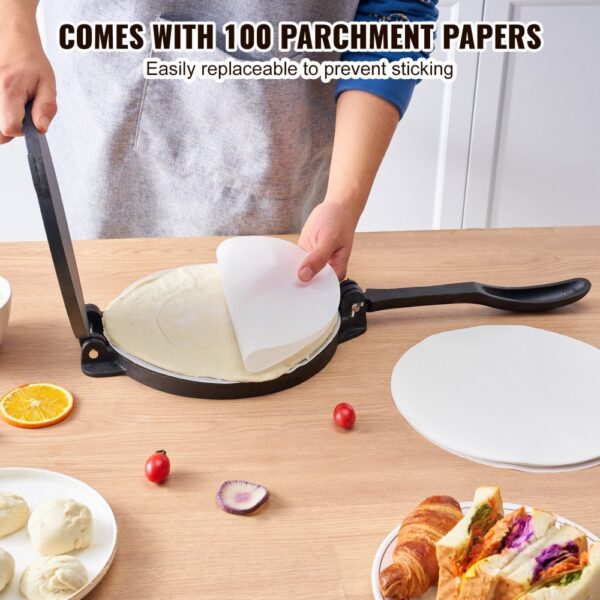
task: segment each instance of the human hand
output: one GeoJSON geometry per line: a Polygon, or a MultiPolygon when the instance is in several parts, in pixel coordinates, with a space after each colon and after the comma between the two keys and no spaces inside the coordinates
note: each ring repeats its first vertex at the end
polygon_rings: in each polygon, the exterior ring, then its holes
{"type": "Polygon", "coordinates": [[[343,204],[326,200],[314,208],[303,227],[299,240],[298,245],[309,253],[298,269],[298,276],[301,281],[308,282],[329,263],[332,267],[340,280],[346,276],[347,266],[351,252],[357,219],[349,208],[343,204]]]}
{"type": "Polygon", "coordinates": [[[328,262],[341,280],[345,277],[353,242],[354,232],[370,192],[373,181],[397,124],[399,115],[397,108],[386,100],[368,92],[357,90],[349,90],[342,93],[337,100],[335,134],[326,196],[323,202],[315,207],[304,225],[298,244],[309,253],[298,269],[298,278],[303,281],[310,281],[328,262]]]}
{"type": "Polygon", "coordinates": [[[23,135],[22,124],[25,114],[25,105],[33,97],[32,116],[36,128],[42,133],[46,133],[50,123],[57,112],[55,78],[52,68],[44,52],[36,29],[28,35],[22,30],[17,32],[13,30],[6,31],[0,26],[0,144],[7,143],[15,137],[23,135]]]}

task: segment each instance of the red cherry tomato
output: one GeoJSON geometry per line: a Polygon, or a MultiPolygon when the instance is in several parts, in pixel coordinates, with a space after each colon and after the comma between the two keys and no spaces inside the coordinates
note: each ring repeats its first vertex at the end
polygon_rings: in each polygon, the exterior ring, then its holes
{"type": "Polygon", "coordinates": [[[355,423],[356,417],[355,411],[351,405],[347,403],[340,403],[335,407],[333,415],[335,423],[342,428],[351,429],[355,423]]]}
{"type": "Polygon", "coordinates": [[[154,483],[160,483],[166,480],[170,471],[170,461],[166,454],[166,450],[159,450],[150,456],[145,463],[145,474],[148,480],[154,483]]]}

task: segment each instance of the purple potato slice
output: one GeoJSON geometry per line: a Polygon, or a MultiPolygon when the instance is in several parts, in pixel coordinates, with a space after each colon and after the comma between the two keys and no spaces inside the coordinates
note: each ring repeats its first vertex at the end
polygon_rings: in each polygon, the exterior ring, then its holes
{"type": "Polygon", "coordinates": [[[263,486],[251,482],[240,480],[230,480],[223,483],[219,489],[216,497],[219,507],[226,512],[237,515],[247,515],[253,513],[266,503],[270,495],[268,490],[263,486]]]}

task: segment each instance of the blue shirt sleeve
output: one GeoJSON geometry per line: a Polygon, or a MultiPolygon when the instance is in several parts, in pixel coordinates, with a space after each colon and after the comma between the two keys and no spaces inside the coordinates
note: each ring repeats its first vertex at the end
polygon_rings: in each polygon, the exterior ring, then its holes
{"type": "MultiPolygon", "coordinates": [[[[359,21],[395,20],[400,21],[436,21],[438,16],[437,0],[361,0],[354,20],[359,21]]],[[[372,93],[388,101],[398,109],[400,116],[404,115],[410,102],[415,87],[419,80],[401,79],[339,79],[336,86],[336,98],[346,90],[360,90],[372,93]]],[[[363,61],[377,61],[383,58],[393,61],[408,58],[415,60],[428,57],[428,53],[406,52],[347,52],[342,56],[342,60],[363,61]]]]}

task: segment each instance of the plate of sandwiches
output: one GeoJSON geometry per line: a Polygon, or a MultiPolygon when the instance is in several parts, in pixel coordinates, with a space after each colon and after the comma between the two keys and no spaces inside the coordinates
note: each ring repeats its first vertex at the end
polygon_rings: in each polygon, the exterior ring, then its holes
{"type": "Polygon", "coordinates": [[[600,543],[597,536],[568,520],[545,511],[516,504],[503,503],[498,487],[482,487],[477,489],[473,501],[460,503],[448,496],[433,496],[424,500],[384,540],[377,551],[372,568],[372,591],[376,600],[516,600],[600,600],[600,543]]]}

